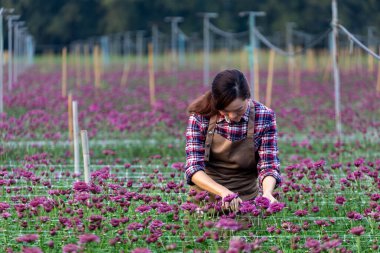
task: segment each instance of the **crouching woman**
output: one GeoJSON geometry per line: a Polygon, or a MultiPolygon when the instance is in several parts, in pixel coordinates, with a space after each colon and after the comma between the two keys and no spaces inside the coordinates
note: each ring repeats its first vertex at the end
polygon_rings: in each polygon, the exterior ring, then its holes
{"type": "Polygon", "coordinates": [[[226,209],[238,210],[240,202],[252,199],[261,194],[272,202],[278,202],[273,195],[273,190],[281,183],[280,166],[278,155],[276,119],[273,111],[262,104],[251,99],[248,83],[243,73],[237,70],[226,70],[217,74],[212,83],[211,89],[191,103],[188,108],[189,117],[186,132],[186,158],[185,173],[187,182],[193,191],[207,191],[211,197],[220,196],[226,209]],[[224,201],[227,196],[237,196],[231,201],[224,201]]]}

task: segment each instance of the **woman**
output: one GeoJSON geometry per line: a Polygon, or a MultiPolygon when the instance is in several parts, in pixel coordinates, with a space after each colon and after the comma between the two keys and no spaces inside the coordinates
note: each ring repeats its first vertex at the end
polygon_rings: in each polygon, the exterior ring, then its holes
{"type": "Polygon", "coordinates": [[[272,203],[277,201],[273,196],[273,190],[281,183],[280,166],[278,155],[276,121],[274,112],[260,103],[251,99],[248,83],[243,74],[237,70],[226,70],[217,74],[212,83],[211,90],[195,100],[188,108],[190,115],[186,132],[186,179],[191,188],[197,191],[205,190],[213,196],[217,195],[222,197],[223,207],[237,210],[241,202],[254,198],[261,192],[263,196],[269,199],[272,203]],[[236,193],[238,197],[234,198],[230,203],[223,201],[228,196],[236,193]]]}

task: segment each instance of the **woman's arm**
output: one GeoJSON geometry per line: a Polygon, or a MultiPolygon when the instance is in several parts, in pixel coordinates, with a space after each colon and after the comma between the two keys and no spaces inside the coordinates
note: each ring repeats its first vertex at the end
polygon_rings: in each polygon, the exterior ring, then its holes
{"type": "MultiPolygon", "coordinates": [[[[223,200],[227,195],[234,194],[234,193],[225,187],[221,185],[216,182],[203,171],[199,171],[192,175],[192,182],[202,189],[222,197],[223,200]]],[[[233,199],[230,203],[225,203],[223,202],[224,207],[227,208],[231,207],[231,209],[236,211],[242,201],[240,198],[235,198],[237,199],[233,199]]]]}
{"type": "Polygon", "coordinates": [[[272,194],[276,184],[276,179],[272,176],[266,176],[263,180],[262,184],[263,190],[263,197],[269,198],[268,199],[272,202],[270,203],[277,202],[277,201],[273,196],[272,194]]]}
{"type": "Polygon", "coordinates": [[[274,113],[271,109],[270,111],[263,111],[261,120],[268,122],[263,129],[259,129],[262,131],[261,138],[261,144],[258,151],[260,158],[258,165],[260,186],[263,192],[263,196],[269,198],[272,202],[276,202],[275,198],[272,195],[275,188],[281,183],[280,166],[280,162],[278,156],[277,135],[276,118],[274,113]]]}

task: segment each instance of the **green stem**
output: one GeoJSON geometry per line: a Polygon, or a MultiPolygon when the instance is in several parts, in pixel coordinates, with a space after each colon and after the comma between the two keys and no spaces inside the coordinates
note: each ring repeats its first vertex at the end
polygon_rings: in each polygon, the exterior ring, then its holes
{"type": "Polygon", "coordinates": [[[361,251],[360,242],[360,236],[358,236],[357,235],[356,240],[358,251],[358,253],[362,252],[361,251]]]}

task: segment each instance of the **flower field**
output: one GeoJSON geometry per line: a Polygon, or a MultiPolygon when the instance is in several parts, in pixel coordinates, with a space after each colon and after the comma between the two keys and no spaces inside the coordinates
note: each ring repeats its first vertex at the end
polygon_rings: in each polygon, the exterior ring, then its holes
{"type": "MultiPolygon", "coordinates": [[[[289,84],[286,70],[279,69],[275,71],[272,106],[276,113],[279,132],[279,144],[283,184],[274,191],[279,203],[270,204],[267,199],[260,197],[242,204],[238,213],[229,213],[222,210],[220,202],[209,203],[207,194],[190,192],[184,178],[185,146],[184,133],[187,121],[186,106],[206,89],[201,82],[203,72],[198,68],[180,69],[176,75],[163,70],[156,73],[156,105],[151,109],[149,98],[148,73],[145,69],[131,69],[126,84],[121,85],[122,68],[118,66],[107,69],[103,74],[102,88],[95,88],[92,80],[76,85],[75,78],[70,81],[70,90],[78,103],[80,128],[88,131],[90,140],[91,182],[86,184],[82,176],[74,174],[73,149],[69,142],[67,97],[61,97],[61,79],[59,67],[37,64],[22,75],[11,93],[5,93],[5,111],[0,120],[0,252],[254,252],[378,252],[380,243],[380,151],[379,144],[380,114],[380,97],[375,91],[376,74],[369,74],[362,70],[346,70],[341,73],[342,124],[345,138],[338,142],[335,135],[334,90],[331,80],[324,80],[320,72],[301,71],[301,89],[295,93],[293,84],[289,84]],[[202,203],[200,211],[195,204],[187,201],[189,193],[202,203]]],[[[260,98],[264,101],[265,81],[260,84],[260,98]]],[[[75,76],[75,71],[69,69],[69,76],[75,76]]]]}

